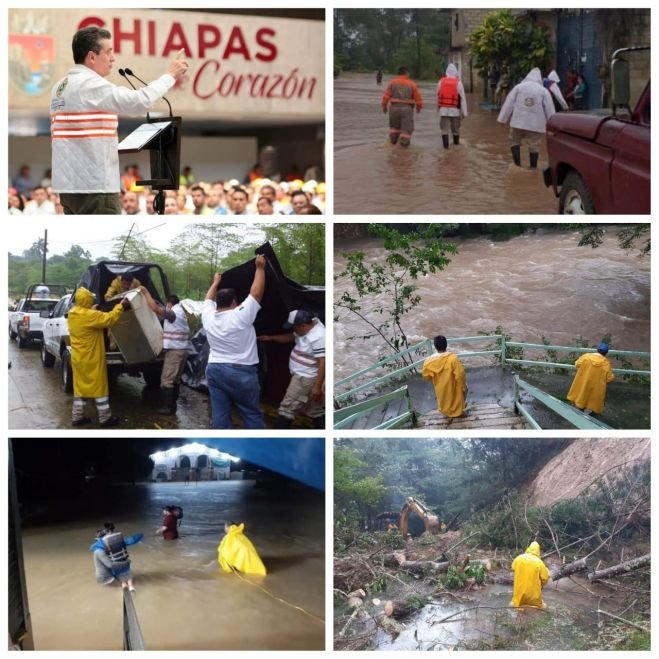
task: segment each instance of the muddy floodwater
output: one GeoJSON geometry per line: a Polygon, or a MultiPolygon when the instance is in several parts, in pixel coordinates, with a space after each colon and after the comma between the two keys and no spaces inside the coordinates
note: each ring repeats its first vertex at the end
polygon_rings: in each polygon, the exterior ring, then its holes
{"type": "Polygon", "coordinates": [[[321,650],[324,646],[324,495],[292,484],[268,488],[255,487],[255,481],[220,481],[185,486],[181,484],[139,484],[81,491],[78,501],[64,503],[24,522],[23,548],[34,639],[36,650],[122,650],[122,588],[96,584],[90,547],[97,528],[109,519],[127,535],[144,532],[144,542],[129,548],[136,589],[133,599],[147,650],[321,650]],[[245,522],[247,531],[270,573],[265,577],[241,577],[220,571],[217,561],[217,548],[225,521],[245,522]],[[184,511],[179,540],[166,542],[153,533],[161,521],[161,508],[168,504],[179,504],[184,511]],[[308,615],[290,605],[303,608],[308,615]]]}
{"type": "Polygon", "coordinates": [[[459,145],[443,150],[435,99],[436,82],[422,82],[420,88],[425,108],[415,116],[415,129],[410,148],[392,147],[388,141],[388,117],[381,110],[381,99],[388,77],[381,87],[376,86],[374,75],[342,74],[334,82],[334,210],[342,214],[556,214],[558,202],[551,189],[543,185],[542,170],[547,163],[546,144],[542,140],[538,169],[530,170],[526,146],[522,150],[522,169],[512,164],[507,126],[497,123],[498,112],[480,107],[480,96],[468,94],[468,117],[462,121],[459,145]]]}
{"type": "MultiPolygon", "coordinates": [[[[417,281],[422,302],[414,312],[404,317],[403,325],[411,344],[440,333],[450,337],[467,337],[494,330],[500,324],[515,341],[542,343],[543,335],[554,345],[575,345],[575,339],[583,337],[593,344],[609,333],[615,348],[644,351],[650,350],[650,258],[620,249],[611,228],[600,248],[578,247],[579,233],[575,231],[549,231],[540,229],[503,241],[494,241],[490,238],[446,239],[458,245],[459,251],[445,270],[417,281]]],[[[345,310],[337,309],[335,313],[334,338],[335,380],[377,361],[383,353],[383,343],[375,339],[362,340],[351,338],[366,334],[369,329],[366,324],[345,310]]],[[[344,250],[364,250],[368,263],[382,262],[386,253],[377,239],[336,242],[334,272],[339,273],[345,265],[344,250]]],[[[362,303],[367,313],[391,304],[384,296],[374,296],[362,303]]],[[[340,278],[335,284],[335,300],[352,285],[340,278]]],[[[463,349],[476,349],[473,343],[463,349]]]]}
{"type": "MultiPolygon", "coordinates": [[[[572,650],[581,647],[586,639],[598,637],[597,616],[591,609],[597,608],[597,601],[609,601],[613,593],[605,587],[594,585],[578,577],[549,584],[541,593],[548,609],[542,610],[527,609],[517,610],[508,608],[513,586],[489,585],[466,596],[458,592],[454,598],[435,599],[422,608],[419,612],[403,620],[397,634],[391,634],[380,628],[374,630],[371,650],[476,650],[504,648],[510,650],[572,650]]],[[[369,606],[369,612],[376,617],[383,607],[369,606]]],[[[383,601],[391,597],[392,592],[378,594],[378,599],[383,601]]],[[[397,598],[404,593],[395,592],[397,598]]]]}

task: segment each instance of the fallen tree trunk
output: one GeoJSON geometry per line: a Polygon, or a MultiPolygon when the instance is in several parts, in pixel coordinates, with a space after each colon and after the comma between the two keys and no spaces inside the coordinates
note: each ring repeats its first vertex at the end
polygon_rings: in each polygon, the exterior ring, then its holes
{"type": "Polygon", "coordinates": [[[642,556],[605,569],[593,572],[587,575],[590,581],[594,581],[608,578],[626,573],[640,568],[650,564],[651,554],[647,554],[642,556]]]}
{"type": "Polygon", "coordinates": [[[447,572],[450,562],[442,562],[440,563],[432,561],[406,561],[399,565],[401,569],[417,574],[422,574],[440,572],[447,572]]]}
{"type": "Polygon", "coordinates": [[[589,569],[585,559],[581,559],[552,569],[550,573],[552,581],[556,581],[562,578],[584,570],[589,569]]]}
{"type": "Polygon", "coordinates": [[[411,602],[404,600],[388,600],[385,605],[385,616],[394,618],[398,620],[402,619],[419,610],[419,605],[415,602],[411,602]]]}

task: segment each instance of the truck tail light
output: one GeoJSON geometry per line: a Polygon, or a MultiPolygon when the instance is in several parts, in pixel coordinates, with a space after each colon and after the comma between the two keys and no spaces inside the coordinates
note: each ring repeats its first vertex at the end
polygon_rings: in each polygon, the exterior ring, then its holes
{"type": "Polygon", "coordinates": [[[30,324],[30,316],[26,315],[25,315],[22,320],[21,323],[24,328],[24,329],[29,330],[30,324]]]}

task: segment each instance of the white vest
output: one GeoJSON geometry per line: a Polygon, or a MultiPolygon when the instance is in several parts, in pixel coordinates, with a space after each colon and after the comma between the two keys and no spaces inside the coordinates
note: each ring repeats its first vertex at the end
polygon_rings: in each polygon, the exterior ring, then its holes
{"type": "Polygon", "coordinates": [[[50,106],[52,146],[52,189],[59,193],[111,193],[120,191],[120,171],[118,153],[118,114],[139,115],[145,112],[174,85],[175,79],[167,73],[137,91],[114,85],[85,65],[74,66],[52,89],[50,106]]]}
{"type": "Polygon", "coordinates": [[[174,322],[170,322],[165,318],[163,325],[163,349],[188,349],[192,346],[189,337],[189,327],[187,317],[183,309],[180,304],[176,304],[170,309],[176,314],[176,318],[174,322]]]}

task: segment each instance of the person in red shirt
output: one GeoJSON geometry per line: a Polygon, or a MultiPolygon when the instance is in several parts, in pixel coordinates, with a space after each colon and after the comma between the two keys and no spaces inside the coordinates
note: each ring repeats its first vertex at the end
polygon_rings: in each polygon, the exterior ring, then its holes
{"type": "Polygon", "coordinates": [[[177,527],[178,523],[178,519],[171,506],[165,506],[163,509],[163,525],[156,530],[156,534],[162,534],[164,540],[173,540],[179,538],[177,527]]]}

